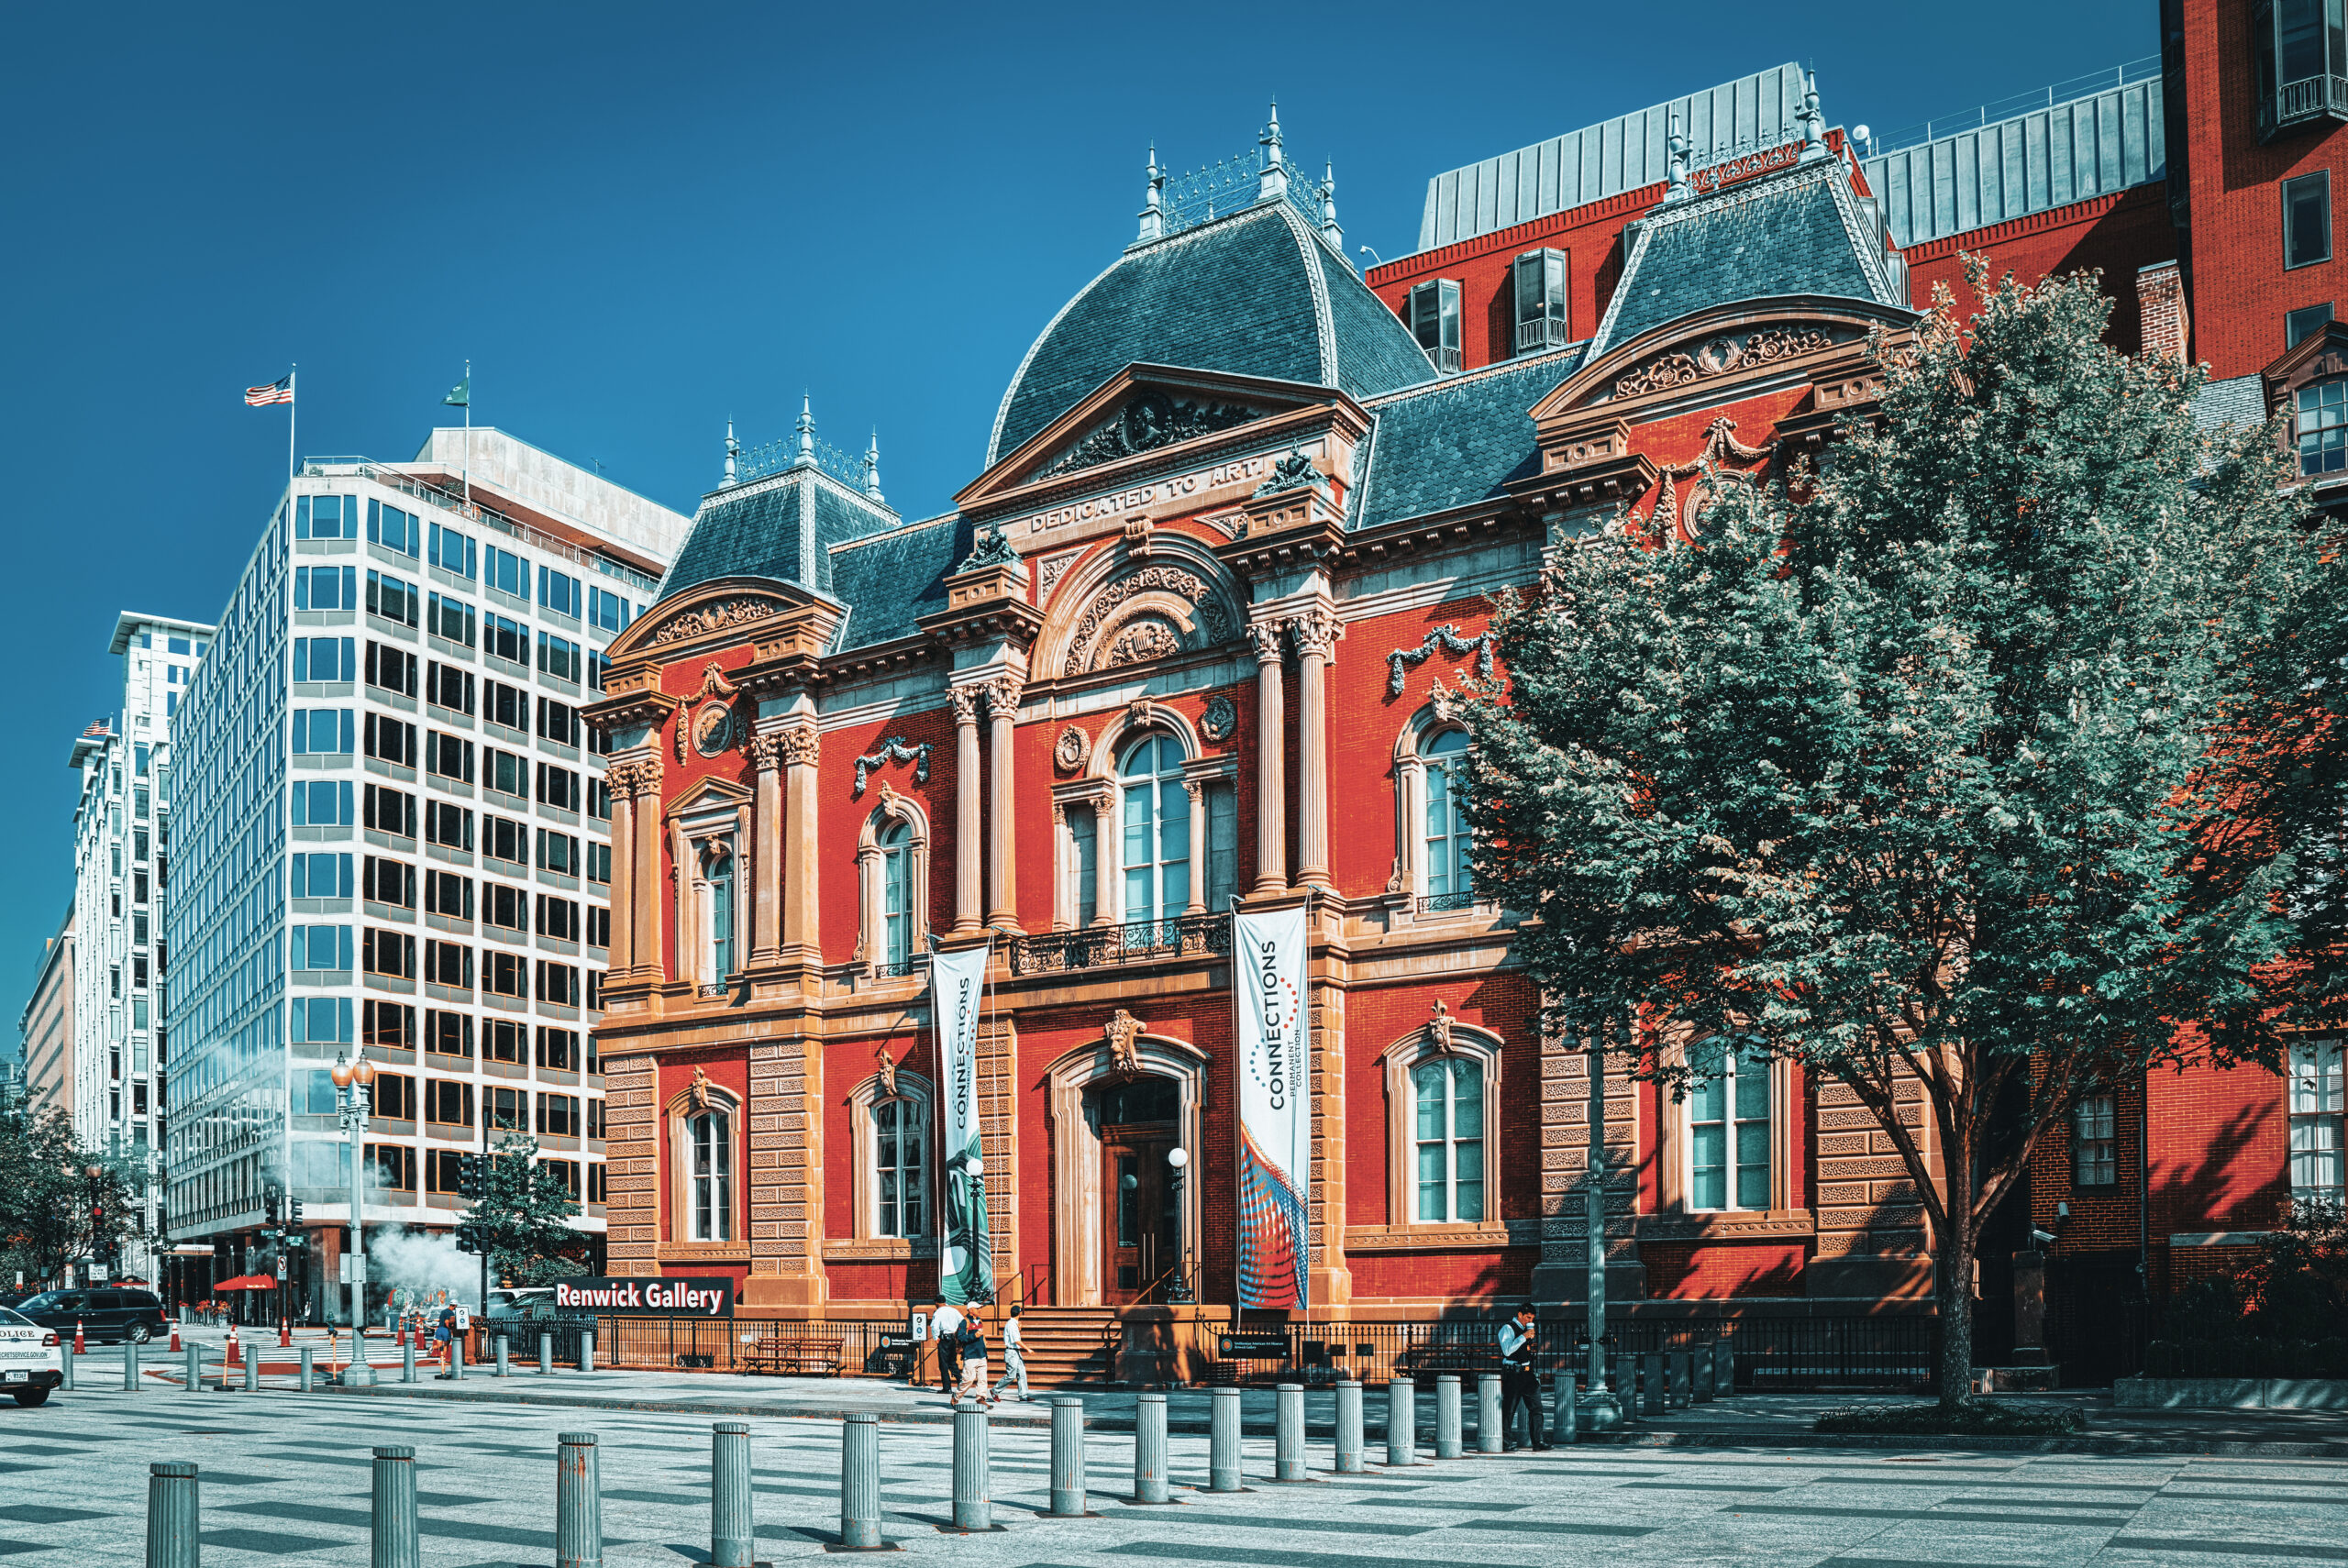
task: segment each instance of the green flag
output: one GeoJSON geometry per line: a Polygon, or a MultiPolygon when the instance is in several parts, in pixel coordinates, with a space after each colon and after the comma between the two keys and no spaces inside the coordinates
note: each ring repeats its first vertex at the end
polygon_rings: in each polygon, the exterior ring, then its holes
{"type": "Polygon", "coordinates": [[[470,407],[470,374],[469,370],[465,378],[453,387],[444,400],[446,405],[470,407]]]}

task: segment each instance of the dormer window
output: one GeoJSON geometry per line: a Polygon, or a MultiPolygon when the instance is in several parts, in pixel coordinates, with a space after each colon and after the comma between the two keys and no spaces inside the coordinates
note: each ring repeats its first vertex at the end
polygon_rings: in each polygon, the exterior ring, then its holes
{"type": "Polygon", "coordinates": [[[1545,248],[1518,255],[1513,265],[1515,352],[1522,355],[1563,347],[1568,343],[1565,251],[1545,248]]]}
{"type": "Polygon", "coordinates": [[[2302,475],[2310,478],[2339,473],[2348,469],[2348,378],[2335,377],[2299,388],[2295,395],[2294,429],[2302,475]]]}
{"type": "Polygon", "coordinates": [[[2343,0],[2258,0],[2253,8],[2253,49],[2258,74],[2258,128],[2262,142],[2295,127],[2319,122],[2348,123],[2348,17],[2343,17],[2343,0]]]}
{"type": "Polygon", "coordinates": [[[1409,297],[1411,330],[1439,372],[1451,373],[1462,370],[1461,338],[1462,285],[1456,280],[1439,279],[1413,285],[1409,297]]]}

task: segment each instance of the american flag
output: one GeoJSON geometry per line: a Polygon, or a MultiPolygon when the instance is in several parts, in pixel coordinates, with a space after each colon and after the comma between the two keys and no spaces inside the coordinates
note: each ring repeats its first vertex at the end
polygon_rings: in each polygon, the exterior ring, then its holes
{"type": "Polygon", "coordinates": [[[249,406],[261,406],[282,403],[291,405],[294,401],[294,376],[291,371],[287,376],[271,384],[247,388],[244,398],[249,406]]]}

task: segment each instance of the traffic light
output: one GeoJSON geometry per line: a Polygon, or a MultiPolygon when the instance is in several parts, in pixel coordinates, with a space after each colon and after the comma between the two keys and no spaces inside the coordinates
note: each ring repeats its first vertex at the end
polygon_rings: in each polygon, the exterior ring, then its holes
{"type": "Polygon", "coordinates": [[[303,1203],[297,1199],[289,1202],[286,1207],[286,1221],[289,1226],[300,1226],[303,1216],[303,1203]]]}
{"type": "Polygon", "coordinates": [[[476,1154],[463,1154],[459,1157],[459,1195],[469,1201],[476,1201],[482,1196],[484,1173],[482,1156],[476,1154]]]}
{"type": "Polygon", "coordinates": [[[461,1253],[475,1254],[485,1252],[478,1228],[469,1222],[462,1222],[455,1227],[454,1236],[456,1248],[461,1253]]]}

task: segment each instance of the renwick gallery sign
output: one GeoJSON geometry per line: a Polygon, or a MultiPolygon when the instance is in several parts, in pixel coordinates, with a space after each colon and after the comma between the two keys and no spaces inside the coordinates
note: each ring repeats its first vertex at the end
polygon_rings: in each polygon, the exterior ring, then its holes
{"type": "Polygon", "coordinates": [[[577,1277],[554,1282],[554,1306],[559,1310],[611,1315],[678,1316],[728,1318],[735,1316],[734,1280],[725,1276],[699,1277],[577,1277]]]}

